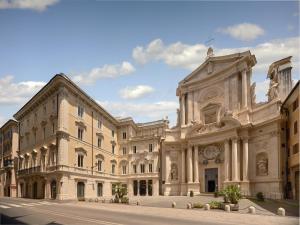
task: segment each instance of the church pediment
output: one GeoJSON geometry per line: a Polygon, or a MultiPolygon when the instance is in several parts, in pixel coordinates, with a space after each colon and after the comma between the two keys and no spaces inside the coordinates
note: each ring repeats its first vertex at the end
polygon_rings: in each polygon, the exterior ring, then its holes
{"type": "Polygon", "coordinates": [[[256,63],[255,56],[251,55],[250,51],[245,51],[247,52],[233,54],[224,56],[208,56],[204,63],[203,63],[195,70],[183,80],[179,83],[182,84],[193,83],[193,82],[205,79],[206,78],[219,74],[235,66],[242,61],[250,57],[252,62],[252,66],[256,63]]]}

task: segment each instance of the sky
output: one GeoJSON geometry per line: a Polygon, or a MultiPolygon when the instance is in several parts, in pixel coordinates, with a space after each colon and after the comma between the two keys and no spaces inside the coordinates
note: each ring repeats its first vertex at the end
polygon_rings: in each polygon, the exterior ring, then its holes
{"type": "Polygon", "coordinates": [[[57,73],[63,73],[68,76],[109,112],[113,115],[124,117],[131,116],[137,122],[145,122],[168,117],[172,126],[176,121],[176,110],[178,106],[176,91],[178,83],[204,62],[208,47],[213,47],[215,56],[250,50],[256,57],[257,63],[253,69],[252,82],[256,82],[256,90],[257,102],[266,100],[266,94],[269,83],[266,76],[269,65],[276,60],[293,55],[293,81],[299,80],[299,42],[299,1],[268,1],[264,2],[252,1],[215,1],[211,2],[201,1],[182,2],[178,1],[135,1],[67,0],[0,0],[0,125],[10,118],[44,85],[57,73]]]}

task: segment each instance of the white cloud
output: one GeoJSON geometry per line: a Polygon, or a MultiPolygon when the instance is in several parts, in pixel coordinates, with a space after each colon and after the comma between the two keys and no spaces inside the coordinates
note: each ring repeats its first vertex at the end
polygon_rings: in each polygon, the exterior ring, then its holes
{"type": "Polygon", "coordinates": [[[74,83],[75,82],[81,84],[92,84],[98,80],[98,79],[109,78],[114,78],[125,75],[128,75],[136,71],[135,70],[134,66],[130,63],[125,61],[121,64],[107,65],[107,64],[101,67],[95,68],[94,68],[90,71],[86,73],[82,73],[78,75],[73,76],[74,83]]]}
{"type": "Polygon", "coordinates": [[[152,86],[142,85],[136,85],[138,86],[131,87],[127,87],[121,90],[120,89],[120,94],[121,98],[126,99],[135,99],[140,98],[144,96],[153,92],[154,92],[154,88],[150,87],[152,86]]]}
{"type": "Polygon", "coordinates": [[[147,63],[151,61],[163,61],[167,64],[173,67],[178,67],[190,69],[194,69],[198,65],[200,64],[202,59],[203,59],[208,47],[202,44],[190,45],[179,42],[173,43],[166,46],[161,39],[155,39],[146,46],[145,47],[139,46],[133,49],[132,56],[137,63],[143,64],[147,63]]]}
{"type": "Polygon", "coordinates": [[[0,9],[28,9],[38,11],[44,11],[48,7],[55,4],[59,2],[59,0],[0,0],[0,9]]]}
{"type": "Polygon", "coordinates": [[[269,80],[263,80],[265,81],[257,82],[256,83],[255,93],[256,95],[256,102],[260,102],[265,101],[267,100],[266,96],[269,86],[269,82],[270,84],[269,80]]]}
{"type": "Polygon", "coordinates": [[[8,75],[1,78],[0,79],[0,105],[22,104],[24,103],[38,91],[46,84],[44,82],[30,81],[25,81],[17,83],[13,82],[14,77],[10,75],[8,75]]]}
{"type": "Polygon", "coordinates": [[[258,37],[264,35],[265,31],[259,25],[248,23],[240,23],[242,24],[238,24],[231,26],[229,26],[225,28],[220,28],[216,30],[224,34],[227,34],[236,39],[244,41],[249,41],[254,40],[258,37]]]}
{"type": "Polygon", "coordinates": [[[134,119],[147,121],[148,120],[156,120],[164,118],[167,116],[173,115],[173,117],[176,113],[176,109],[178,108],[178,103],[173,101],[163,101],[151,103],[145,103],[113,102],[106,101],[102,102],[98,101],[98,103],[110,112],[115,116],[125,117],[129,116],[134,118],[134,119]]]}
{"type": "MultiPolygon", "coordinates": [[[[166,46],[161,39],[155,39],[146,46],[145,47],[139,46],[133,49],[132,55],[135,61],[139,63],[147,63],[153,61],[162,61],[172,67],[184,68],[190,70],[196,69],[205,59],[208,46],[200,43],[193,45],[184,44],[180,42],[172,43],[166,46]]],[[[255,72],[266,73],[270,64],[275,61],[288,56],[293,56],[293,63],[294,69],[299,67],[299,47],[300,37],[292,37],[289,38],[273,40],[259,44],[255,46],[251,46],[238,48],[214,48],[214,54],[217,56],[241,52],[249,50],[257,57],[257,63],[254,68],[255,72]]]]}

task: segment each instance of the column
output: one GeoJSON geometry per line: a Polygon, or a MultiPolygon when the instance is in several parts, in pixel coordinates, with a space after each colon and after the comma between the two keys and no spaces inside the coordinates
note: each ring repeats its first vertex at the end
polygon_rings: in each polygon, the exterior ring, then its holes
{"type": "Polygon", "coordinates": [[[141,195],[140,194],[139,192],[141,191],[139,191],[140,187],[140,182],[141,181],[137,180],[137,196],[141,195]]]}
{"type": "Polygon", "coordinates": [[[229,164],[230,154],[229,145],[229,141],[230,140],[226,139],[224,144],[225,146],[224,145],[225,149],[224,156],[225,177],[225,181],[229,181],[229,164]]]}
{"type": "Polygon", "coordinates": [[[181,154],[181,183],[185,183],[186,182],[185,171],[185,149],[182,149],[181,154]]]}
{"type": "Polygon", "coordinates": [[[233,140],[232,138],[232,181],[238,181],[238,168],[237,161],[238,159],[237,138],[234,138],[233,140]]]}
{"type": "Polygon", "coordinates": [[[242,72],[242,100],[243,108],[247,108],[248,106],[248,92],[247,77],[247,72],[248,71],[244,70],[242,72]]]}
{"type": "Polygon", "coordinates": [[[198,146],[195,146],[194,149],[194,183],[199,183],[199,177],[198,162],[199,164],[198,159],[198,146]]]}
{"type": "Polygon", "coordinates": [[[169,183],[170,181],[169,177],[170,173],[170,157],[169,153],[170,154],[168,150],[165,155],[165,183],[169,183]]]}
{"type": "Polygon", "coordinates": [[[244,138],[243,141],[243,181],[248,181],[248,138],[244,138]]]}
{"type": "Polygon", "coordinates": [[[185,98],[183,94],[181,97],[181,125],[185,125],[185,98]]]}
{"type": "Polygon", "coordinates": [[[191,144],[188,148],[187,155],[187,179],[188,183],[192,183],[193,182],[192,171],[193,173],[192,168],[192,146],[191,144]]]}

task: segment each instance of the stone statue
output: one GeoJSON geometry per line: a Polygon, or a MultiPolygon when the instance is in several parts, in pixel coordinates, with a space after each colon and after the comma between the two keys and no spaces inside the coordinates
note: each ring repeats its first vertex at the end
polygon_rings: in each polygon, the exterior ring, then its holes
{"type": "Polygon", "coordinates": [[[270,86],[267,94],[268,96],[268,101],[272,101],[272,100],[277,98],[278,96],[278,83],[273,80],[270,81],[270,86]]]}
{"type": "Polygon", "coordinates": [[[256,167],[257,172],[256,170],[258,176],[263,176],[268,175],[268,160],[266,155],[264,154],[266,153],[262,153],[257,156],[256,165],[257,169],[256,167]]]}
{"type": "Polygon", "coordinates": [[[173,163],[171,166],[171,180],[178,180],[178,170],[177,165],[173,163]]]}
{"type": "Polygon", "coordinates": [[[180,115],[180,111],[181,110],[177,109],[177,120],[176,127],[179,127],[180,125],[181,118],[180,115]]]}
{"type": "Polygon", "coordinates": [[[251,100],[251,104],[254,105],[256,104],[256,95],[255,94],[256,82],[254,82],[250,87],[250,94],[251,100]]]}

